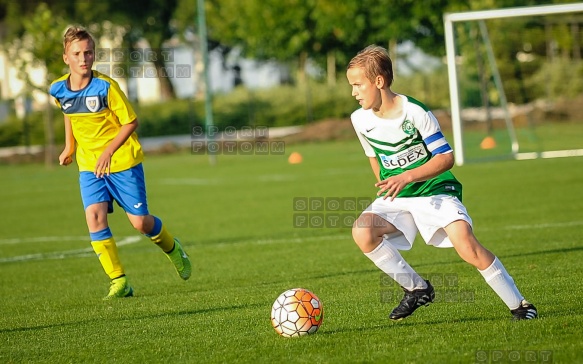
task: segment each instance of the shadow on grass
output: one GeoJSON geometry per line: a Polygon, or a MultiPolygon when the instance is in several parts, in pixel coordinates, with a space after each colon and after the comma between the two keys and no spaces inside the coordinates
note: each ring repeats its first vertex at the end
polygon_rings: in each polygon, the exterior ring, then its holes
{"type": "MultiPolygon", "coordinates": [[[[308,275],[300,277],[295,277],[295,278],[304,280],[311,279],[325,279],[351,275],[359,275],[373,273],[382,273],[375,267],[373,266],[368,269],[364,269],[348,271],[343,271],[324,274],[308,275]]],[[[530,252],[519,253],[504,255],[497,255],[502,260],[508,258],[542,255],[549,254],[575,252],[576,251],[583,251],[583,245],[582,247],[564,248],[530,252]]],[[[418,268],[425,267],[440,266],[452,264],[468,264],[460,258],[449,261],[441,261],[425,262],[417,264],[414,259],[407,260],[416,271],[420,272],[418,268]]],[[[280,284],[286,282],[278,281],[272,281],[270,282],[266,282],[260,283],[263,285],[280,284]]]]}
{"type": "MultiPolygon", "coordinates": [[[[583,251],[583,246],[579,247],[554,249],[538,251],[530,252],[523,252],[512,254],[508,254],[496,255],[502,260],[508,258],[512,258],[530,256],[542,255],[551,254],[566,253],[579,251],[583,251]]],[[[427,263],[415,264],[415,262],[409,262],[416,271],[418,267],[422,267],[443,265],[452,264],[457,264],[459,263],[468,264],[460,258],[459,260],[442,262],[435,262],[427,263]]]]}
{"type": "Polygon", "coordinates": [[[468,323],[472,322],[476,322],[499,321],[499,318],[484,318],[474,317],[472,318],[462,318],[458,320],[448,319],[435,319],[423,321],[417,321],[419,320],[404,322],[405,321],[392,322],[387,317],[386,323],[379,324],[371,326],[348,328],[341,328],[330,330],[317,331],[319,335],[331,335],[343,333],[352,333],[365,332],[373,330],[380,330],[400,328],[404,328],[424,326],[432,326],[442,324],[468,323]]]}
{"type": "MultiPolygon", "coordinates": [[[[112,322],[132,321],[138,319],[154,319],[166,317],[190,315],[195,315],[211,313],[243,309],[264,307],[264,304],[260,303],[253,304],[237,305],[225,307],[214,307],[202,309],[173,312],[168,312],[129,317],[117,318],[99,318],[63,323],[59,323],[26,327],[13,328],[9,329],[0,329],[0,333],[9,333],[20,332],[37,331],[47,329],[72,327],[76,327],[80,325],[96,323],[106,320],[112,322]]],[[[135,300],[137,298],[128,298],[131,300],[135,300]]]]}
{"type": "MultiPolygon", "coordinates": [[[[328,330],[326,329],[318,331],[318,335],[331,335],[347,333],[354,333],[369,332],[372,330],[392,330],[402,328],[406,329],[417,328],[424,326],[429,326],[435,329],[435,325],[454,324],[487,323],[497,324],[500,323],[505,323],[514,325],[529,324],[531,322],[527,321],[513,322],[509,317],[461,317],[457,319],[451,317],[442,319],[436,318],[421,321],[419,320],[404,320],[396,322],[390,321],[387,317],[386,322],[374,325],[357,327],[344,327],[328,330]]],[[[559,317],[572,315],[572,311],[565,310],[565,312],[554,312],[552,316],[555,317],[559,317]]],[[[534,323],[540,321],[540,318],[532,321],[534,323]]]]}
{"type": "MultiPolygon", "coordinates": [[[[375,273],[381,273],[376,267],[372,266],[371,268],[358,270],[334,272],[326,274],[320,274],[301,276],[295,276],[294,279],[299,280],[308,280],[312,279],[316,280],[340,277],[351,275],[361,275],[375,273]]],[[[583,251],[583,246],[581,247],[554,249],[540,251],[519,253],[504,255],[497,255],[502,260],[509,258],[550,254],[565,253],[579,251],[583,251]]],[[[427,262],[416,264],[414,260],[408,261],[416,271],[420,272],[419,268],[441,266],[452,264],[468,264],[460,258],[449,261],[441,261],[427,262]]],[[[288,282],[288,280],[274,280],[270,281],[258,282],[253,285],[263,286],[280,285],[288,282]]]]}
{"type": "MultiPolygon", "coordinates": [[[[374,268],[367,269],[348,271],[335,272],[326,274],[321,274],[300,276],[300,275],[294,277],[295,280],[305,281],[306,280],[317,280],[322,279],[335,278],[345,276],[357,275],[368,274],[378,272],[380,273],[380,271],[373,267],[374,268]]],[[[287,280],[283,281],[282,279],[277,281],[265,282],[261,285],[273,285],[275,284],[280,285],[287,282],[287,280]]]]}
{"type": "Polygon", "coordinates": [[[561,253],[565,253],[577,251],[583,251],[583,246],[579,246],[581,247],[565,248],[553,249],[540,251],[528,252],[524,252],[513,254],[506,255],[502,255],[501,258],[523,257],[524,256],[542,255],[547,254],[561,253]]]}

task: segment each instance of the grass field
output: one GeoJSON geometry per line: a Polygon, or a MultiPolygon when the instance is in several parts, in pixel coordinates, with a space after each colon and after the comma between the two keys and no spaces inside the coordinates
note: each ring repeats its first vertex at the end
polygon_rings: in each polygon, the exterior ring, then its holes
{"type": "MultiPolygon", "coordinates": [[[[149,156],[145,164],[150,207],[183,242],[195,265],[194,275],[187,283],[180,280],[163,254],[145,238],[136,235],[119,208],[110,218],[110,225],[120,245],[120,254],[136,294],[134,298],[105,302],[101,300],[107,290],[107,280],[89,245],[78,189],[76,167],[48,169],[38,165],[0,166],[0,194],[2,205],[0,224],[0,363],[42,362],[47,363],[177,363],[286,362],[367,363],[583,362],[581,335],[583,309],[579,300],[583,285],[579,268],[583,259],[583,158],[493,162],[453,168],[464,185],[464,201],[474,221],[477,237],[500,257],[522,291],[539,309],[540,319],[526,322],[511,322],[509,312],[475,269],[460,260],[452,249],[432,249],[418,239],[413,249],[402,254],[416,269],[433,279],[439,300],[399,323],[390,322],[386,316],[402,297],[399,289],[385,280],[373,264],[357,250],[348,228],[314,228],[293,226],[298,212],[294,200],[369,198],[374,195],[373,176],[357,140],[342,142],[288,146],[285,155],[253,156],[218,156],[217,166],[210,166],[206,155],[149,156]],[[316,335],[294,339],[278,337],[269,322],[271,304],[282,291],[295,287],[307,288],[317,294],[324,303],[324,323],[316,335]],[[287,164],[287,154],[299,150],[305,159],[301,165],[287,164]]],[[[337,211],[309,211],[326,216],[337,211]]]]}
{"type": "MultiPolygon", "coordinates": [[[[564,150],[583,150],[583,123],[580,119],[575,121],[569,121],[549,123],[544,123],[531,128],[525,126],[521,127],[516,127],[515,132],[519,148],[519,153],[537,153],[564,150]]],[[[496,141],[497,145],[495,149],[485,150],[479,148],[480,142],[488,135],[484,127],[464,131],[464,141],[465,155],[468,161],[473,161],[488,159],[510,159],[512,155],[512,148],[508,130],[504,128],[495,129],[492,135],[496,141]]],[[[453,137],[449,137],[449,141],[453,141],[453,137]]]]}

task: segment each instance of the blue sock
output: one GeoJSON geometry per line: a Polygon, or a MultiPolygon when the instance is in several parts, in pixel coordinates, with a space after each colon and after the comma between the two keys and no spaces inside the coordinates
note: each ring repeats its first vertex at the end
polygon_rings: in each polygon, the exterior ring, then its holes
{"type": "Polygon", "coordinates": [[[154,216],[153,215],[154,221],[154,226],[152,230],[149,233],[145,234],[144,235],[151,238],[152,237],[157,235],[160,234],[162,227],[162,223],[160,219],[158,217],[154,216]]]}
{"type": "Polygon", "coordinates": [[[109,227],[108,227],[96,232],[90,232],[90,237],[91,241],[100,241],[108,239],[112,237],[112,235],[111,231],[109,227]]]}

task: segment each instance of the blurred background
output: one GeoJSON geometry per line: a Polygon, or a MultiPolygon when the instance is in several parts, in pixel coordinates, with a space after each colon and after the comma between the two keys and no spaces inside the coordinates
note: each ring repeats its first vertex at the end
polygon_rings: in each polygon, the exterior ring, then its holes
{"type": "MultiPolygon", "coordinates": [[[[74,24],[85,26],[97,39],[95,69],[114,78],[126,93],[138,112],[140,137],[191,136],[193,128],[208,128],[205,100],[211,101],[214,126],[220,131],[229,128],[314,126],[307,135],[335,138],[353,134],[348,123],[349,114],[357,108],[345,78],[345,65],[361,48],[374,43],[389,48],[395,67],[394,91],[415,97],[432,109],[446,130],[450,127],[450,107],[443,18],[445,13],[498,9],[510,7],[576,3],[572,1],[498,0],[341,0],[98,0],[0,0],[0,145],[5,151],[0,157],[4,162],[45,159],[48,165],[56,161],[55,152],[63,141],[61,114],[47,94],[50,82],[67,72],[62,56],[62,38],[67,26],[74,24]],[[208,50],[208,86],[205,81],[204,44],[208,50]]],[[[475,21],[456,24],[456,42],[463,124],[480,131],[472,143],[476,144],[499,129],[506,133],[508,128],[496,112],[502,101],[494,80],[497,71],[504,82],[505,100],[517,110],[512,119],[529,127],[525,140],[537,148],[541,146],[540,135],[533,127],[539,120],[582,120],[575,113],[583,91],[580,43],[581,12],[568,15],[487,20],[487,41],[475,21]],[[495,57],[495,69],[488,63],[487,53],[491,49],[495,57]],[[551,102],[563,102],[558,110],[549,106],[551,102]]]]}

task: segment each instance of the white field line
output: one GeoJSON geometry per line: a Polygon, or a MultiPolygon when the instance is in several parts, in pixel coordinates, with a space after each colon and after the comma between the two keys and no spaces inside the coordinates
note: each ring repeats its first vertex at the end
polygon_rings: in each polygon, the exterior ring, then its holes
{"type": "Polygon", "coordinates": [[[323,241],[343,239],[348,239],[350,234],[335,234],[333,235],[325,235],[312,237],[306,236],[308,237],[281,238],[277,239],[266,239],[250,240],[232,241],[228,243],[218,243],[206,246],[202,245],[196,248],[222,248],[235,246],[240,245],[265,245],[287,243],[301,243],[309,241],[312,242],[319,241],[323,241]]]}
{"type": "Polygon", "coordinates": [[[57,236],[38,237],[22,238],[18,238],[0,239],[0,245],[5,245],[25,243],[41,243],[45,242],[66,241],[88,241],[88,235],[84,236],[63,236],[65,237],[57,236]]]}
{"type": "MultiPolygon", "coordinates": [[[[91,246],[86,248],[55,252],[45,253],[30,254],[24,255],[5,258],[0,258],[0,263],[7,263],[38,260],[63,259],[73,257],[81,257],[90,256],[95,254],[91,246]]],[[[126,237],[117,242],[117,246],[121,246],[128,245],[136,243],[141,240],[142,236],[129,236],[131,237],[126,237]]]]}
{"type": "MultiPolygon", "coordinates": [[[[267,239],[232,241],[228,243],[222,243],[206,245],[200,245],[195,248],[222,248],[240,245],[266,245],[288,243],[298,243],[320,241],[326,241],[340,239],[350,239],[350,234],[333,234],[311,237],[304,237],[282,238],[267,239]]],[[[73,257],[80,257],[93,255],[94,253],[91,247],[88,248],[48,253],[33,254],[4,258],[0,258],[0,263],[18,262],[36,260],[63,259],[73,257]]],[[[512,225],[496,228],[485,228],[481,230],[512,230],[539,229],[558,228],[583,225],[583,221],[572,221],[570,222],[521,225],[512,225]]],[[[121,246],[133,244],[141,240],[142,236],[130,236],[120,240],[116,245],[121,246]]],[[[34,238],[37,239],[46,239],[43,241],[71,240],[75,240],[73,236],[65,239],[61,237],[34,238]]],[[[11,245],[18,242],[11,242],[19,239],[5,239],[0,241],[0,245],[4,241],[10,240],[11,245]]],[[[21,239],[21,242],[28,242],[34,239],[21,239]]],[[[75,238],[81,240],[86,239],[86,237],[81,239],[75,238]]]]}
{"type": "MultiPolygon", "coordinates": [[[[196,186],[215,185],[222,185],[232,183],[232,181],[228,179],[224,178],[165,178],[158,181],[156,181],[160,184],[167,185],[192,185],[196,186]]],[[[247,181],[272,182],[292,181],[297,180],[297,176],[293,175],[279,174],[270,174],[268,175],[261,175],[255,176],[251,178],[242,178],[239,180],[247,181]]]]}
{"type": "MultiPolygon", "coordinates": [[[[153,183],[156,183],[166,185],[202,185],[200,186],[209,185],[218,185],[231,184],[233,179],[221,178],[164,178],[159,180],[153,180],[153,183]]],[[[237,180],[244,181],[275,182],[292,181],[298,180],[297,175],[289,174],[270,174],[266,175],[258,175],[250,177],[244,176],[243,177],[239,176],[237,180]]],[[[362,172],[353,170],[334,168],[319,170],[319,176],[331,176],[356,174],[362,172]]]]}
{"type": "MultiPolygon", "coordinates": [[[[302,237],[286,238],[268,239],[250,240],[232,241],[229,243],[219,243],[206,246],[199,246],[196,248],[217,248],[230,247],[238,245],[261,245],[287,243],[302,243],[308,241],[312,242],[317,241],[325,241],[339,239],[347,239],[351,240],[350,233],[345,234],[324,235],[313,237],[302,237]]],[[[523,225],[510,225],[497,228],[490,228],[488,227],[480,229],[483,231],[502,230],[514,230],[537,229],[558,228],[583,225],[583,221],[572,221],[570,222],[539,224],[523,225]]]]}

